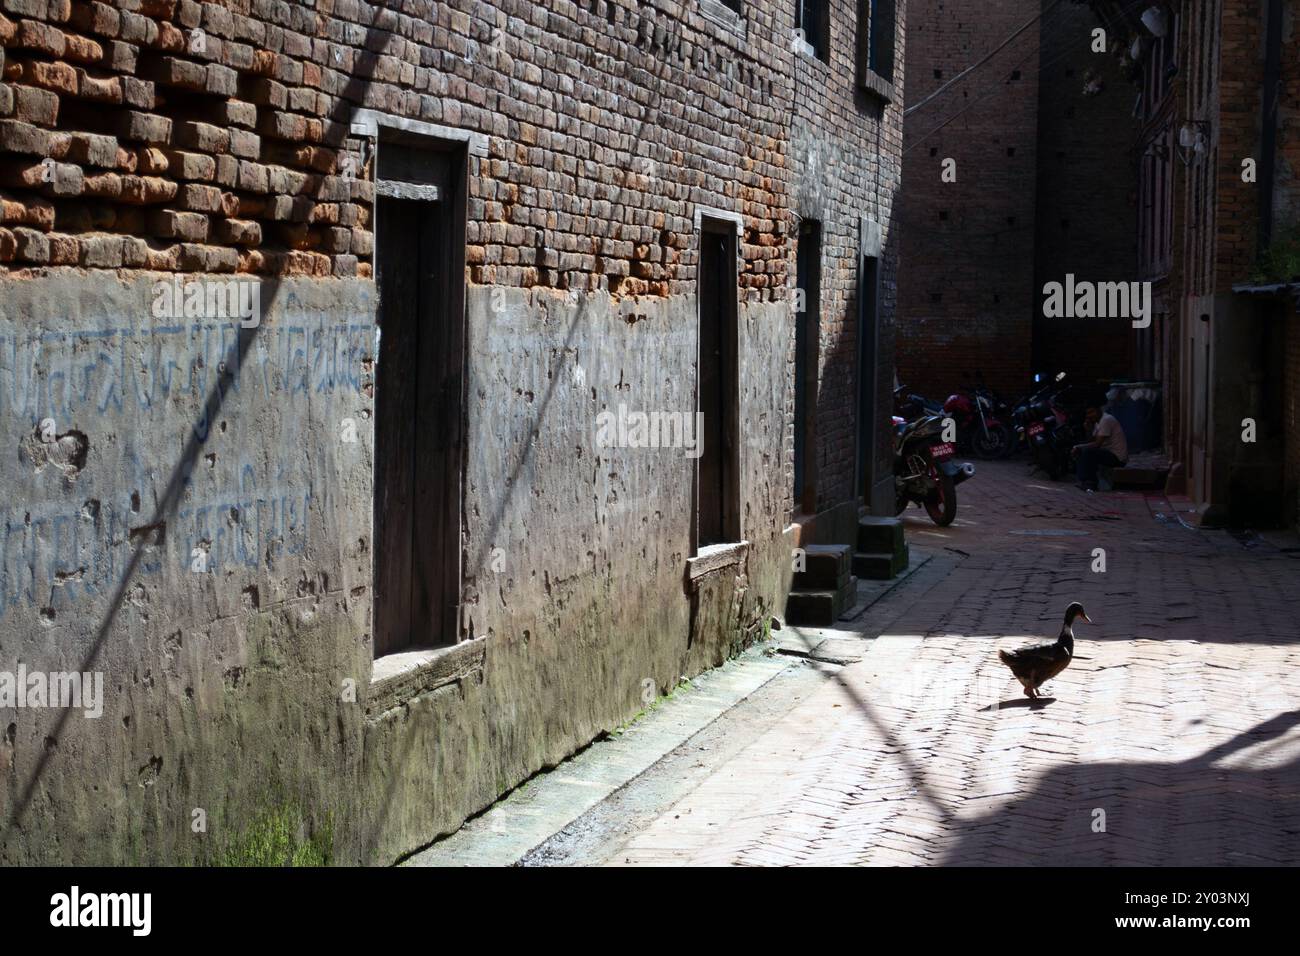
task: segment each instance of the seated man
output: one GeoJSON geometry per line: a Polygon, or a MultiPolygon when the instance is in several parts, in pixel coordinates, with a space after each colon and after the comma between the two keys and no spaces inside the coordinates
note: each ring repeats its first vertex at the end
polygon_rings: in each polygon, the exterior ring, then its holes
{"type": "Polygon", "coordinates": [[[1085,427],[1091,440],[1074,446],[1071,451],[1072,457],[1078,457],[1077,476],[1081,488],[1088,491],[1096,491],[1098,468],[1102,466],[1112,467],[1126,465],[1128,456],[1126,438],[1121,425],[1115,417],[1103,411],[1101,405],[1089,405],[1086,410],[1085,427]]]}

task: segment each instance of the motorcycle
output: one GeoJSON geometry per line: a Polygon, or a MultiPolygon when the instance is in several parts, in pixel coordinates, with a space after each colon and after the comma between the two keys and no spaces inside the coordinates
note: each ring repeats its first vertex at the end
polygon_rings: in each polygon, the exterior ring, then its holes
{"type": "Polygon", "coordinates": [[[924,508],[931,519],[939,526],[949,526],[955,518],[957,509],[956,486],[975,474],[974,464],[953,462],[955,449],[952,443],[942,441],[944,417],[930,414],[910,422],[898,416],[893,416],[894,434],[894,468],[896,499],[896,514],[901,514],[911,501],[924,508]]]}
{"type": "Polygon", "coordinates": [[[1034,466],[1047,470],[1052,461],[1047,451],[1051,446],[1051,438],[1048,432],[1056,427],[1056,420],[1049,397],[1059,382],[1059,378],[1043,385],[1017,403],[1012,412],[1015,449],[1030,452],[1034,466]]]}
{"type": "Polygon", "coordinates": [[[1023,439],[1032,452],[1032,468],[1044,471],[1053,482],[1069,472],[1071,467],[1071,449],[1085,438],[1083,422],[1086,393],[1072,384],[1063,386],[1066,376],[1062,371],[1050,383],[1019,406],[1015,412],[1023,422],[1023,439]]]}
{"type": "Polygon", "coordinates": [[[960,392],[951,394],[943,406],[943,412],[955,421],[959,446],[970,451],[979,458],[987,460],[1005,457],[1012,448],[1013,435],[1010,428],[997,417],[994,411],[994,398],[989,391],[981,386],[967,386],[960,392]]]}
{"type": "Polygon", "coordinates": [[[907,386],[901,385],[894,389],[895,415],[909,421],[926,416],[943,414],[943,408],[941,403],[917,394],[906,392],[907,386]]]}
{"type": "Polygon", "coordinates": [[[923,416],[935,416],[951,418],[956,428],[956,450],[971,453],[985,460],[1007,456],[1012,449],[1012,430],[995,415],[996,395],[982,386],[966,385],[963,393],[953,394],[942,404],[915,393],[908,393],[905,385],[895,389],[895,414],[910,421],[923,416]]]}

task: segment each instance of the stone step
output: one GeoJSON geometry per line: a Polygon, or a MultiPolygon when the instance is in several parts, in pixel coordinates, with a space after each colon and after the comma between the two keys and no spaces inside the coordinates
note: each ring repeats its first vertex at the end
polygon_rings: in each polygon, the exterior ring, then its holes
{"type": "Polygon", "coordinates": [[[856,596],[857,578],[851,576],[843,587],[832,589],[792,591],[787,598],[785,620],[788,624],[825,627],[834,625],[842,613],[853,605],[856,596]]]}
{"type": "Polygon", "coordinates": [[[859,519],[858,526],[856,551],[869,554],[887,553],[891,552],[901,556],[905,554],[905,541],[902,521],[896,517],[868,516],[859,519]]]}
{"type": "Polygon", "coordinates": [[[796,590],[837,590],[843,587],[851,574],[852,557],[850,545],[810,545],[805,548],[805,570],[794,574],[792,588],[796,590]]]}
{"type": "Polygon", "coordinates": [[[857,552],[852,557],[852,573],[861,578],[872,580],[890,580],[908,567],[910,558],[906,545],[904,544],[901,555],[895,552],[857,552]]]}
{"type": "Polygon", "coordinates": [[[1100,470],[1100,476],[1108,479],[1112,487],[1119,489],[1163,489],[1168,473],[1167,469],[1163,470],[1129,466],[1125,467],[1104,468],[1100,470]]]}

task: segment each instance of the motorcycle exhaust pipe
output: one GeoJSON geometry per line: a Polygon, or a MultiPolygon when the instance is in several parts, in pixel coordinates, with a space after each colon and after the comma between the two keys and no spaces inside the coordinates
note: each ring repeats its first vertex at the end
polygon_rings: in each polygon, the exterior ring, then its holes
{"type": "Polygon", "coordinates": [[[954,476],[954,486],[961,483],[975,475],[975,467],[973,463],[967,462],[958,465],[957,473],[954,476]]]}

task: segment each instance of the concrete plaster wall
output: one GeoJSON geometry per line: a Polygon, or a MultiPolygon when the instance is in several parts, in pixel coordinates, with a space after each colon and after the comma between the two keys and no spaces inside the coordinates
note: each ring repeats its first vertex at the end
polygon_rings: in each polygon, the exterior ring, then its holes
{"type": "Polygon", "coordinates": [[[295,279],[261,284],[262,322],[241,334],[235,320],[153,317],[150,303],[158,275],[59,271],[6,284],[0,306],[0,458],[5,515],[0,531],[0,669],[102,671],[103,716],[49,708],[0,710],[0,862],[14,863],[235,863],[262,860],[279,835],[334,862],[388,863],[453,829],[497,796],[643,709],[646,681],[659,693],[721,660],[756,635],[789,586],[782,459],[789,313],[782,303],[740,303],[743,561],[689,583],[691,462],[680,449],[597,448],[595,418],[602,409],[693,410],[696,303],[692,297],[616,302],[605,295],[471,287],[468,300],[467,453],[463,512],[464,646],[480,656],[454,680],[377,710],[369,704],[374,286],[365,280],[295,279]],[[40,440],[45,418],[54,418],[57,441],[40,440]]]}

